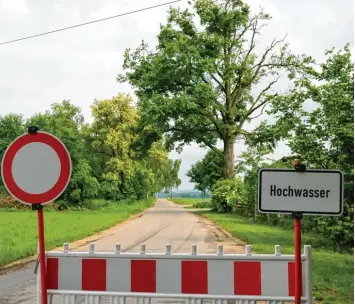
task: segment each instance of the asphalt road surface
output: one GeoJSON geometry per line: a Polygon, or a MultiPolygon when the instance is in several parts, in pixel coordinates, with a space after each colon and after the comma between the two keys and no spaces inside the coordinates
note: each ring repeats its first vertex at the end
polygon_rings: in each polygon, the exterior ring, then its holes
{"type": "MultiPolygon", "coordinates": [[[[210,223],[198,216],[189,212],[182,207],[165,200],[158,200],[153,208],[149,209],[140,217],[117,226],[104,237],[94,242],[95,244],[95,251],[113,251],[116,243],[120,243],[122,252],[140,252],[140,244],[146,244],[146,252],[165,252],[165,244],[171,244],[172,252],[186,253],[190,253],[193,244],[197,244],[197,253],[215,253],[218,244],[223,244],[225,253],[242,253],[244,249],[243,245],[230,238],[210,223]]],[[[20,269],[0,275],[0,304],[32,304],[36,303],[36,277],[34,273],[34,263],[30,263],[20,269]]],[[[76,248],[75,251],[88,251],[88,245],[76,248]]],[[[56,298],[52,304],[61,303],[56,298]]],[[[156,303],[168,303],[157,299],[156,303]]],[[[174,303],[184,303],[180,300],[174,303]]]]}

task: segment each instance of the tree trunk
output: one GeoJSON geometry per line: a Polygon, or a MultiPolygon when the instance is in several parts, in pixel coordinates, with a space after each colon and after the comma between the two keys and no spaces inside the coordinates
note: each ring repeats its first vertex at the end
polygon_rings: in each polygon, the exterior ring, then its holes
{"type": "Polygon", "coordinates": [[[226,179],[233,179],[235,176],[234,155],[234,147],[235,139],[231,137],[227,137],[224,141],[224,175],[226,179]]]}

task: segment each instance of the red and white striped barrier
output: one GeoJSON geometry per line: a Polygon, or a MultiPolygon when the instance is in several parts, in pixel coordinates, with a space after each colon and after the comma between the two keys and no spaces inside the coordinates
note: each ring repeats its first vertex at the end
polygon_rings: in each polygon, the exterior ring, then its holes
{"type": "MultiPolygon", "coordinates": [[[[69,245],[65,244],[63,252],[47,252],[47,286],[50,292],[58,294],[62,291],[115,292],[131,294],[136,293],[150,293],[168,295],[179,295],[237,296],[254,296],[256,301],[260,297],[271,300],[282,297],[291,300],[294,295],[294,255],[281,255],[279,246],[275,245],[275,253],[270,255],[260,254],[252,254],[250,245],[246,245],[246,254],[223,254],[223,247],[219,246],[216,254],[197,254],[195,245],[193,245],[191,254],[172,254],[170,245],[166,245],[166,253],[145,253],[145,245],[141,245],[141,253],[120,253],[120,244],[116,245],[116,251],[110,253],[93,251],[95,246],[91,243],[89,252],[69,252],[69,245]]],[[[303,303],[311,303],[311,247],[306,245],[302,256],[303,276],[303,303]]]]}

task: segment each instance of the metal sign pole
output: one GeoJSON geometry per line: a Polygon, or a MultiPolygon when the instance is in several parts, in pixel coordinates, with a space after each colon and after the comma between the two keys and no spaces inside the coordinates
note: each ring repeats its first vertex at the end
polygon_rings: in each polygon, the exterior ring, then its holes
{"type": "Polygon", "coordinates": [[[38,226],[39,248],[39,255],[40,267],[41,289],[41,300],[42,298],[41,304],[47,304],[47,296],[46,275],[45,254],[45,249],[44,228],[43,207],[43,206],[39,204],[36,204],[32,205],[32,210],[37,210],[38,220],[38,226]]]}
{"type": "Polygon", "coordinates": [[[302,213],[293,213],[292,216],[294,220],[294,240],[295,262],[295,304],[301,304],[302,288],[302,272],[301,251],[301,225],[302,213]]]}
{"type": "MultiPolygon", "coordinates": [[[[295,304],[301,304],[302,288],[302,272],[301,249],[301,220],[303,216],[301,212],[295,212],[291,214],[294,219],[294,239],[295,261],[295,304]]],[[[294,165],[295,171],[303,173],[306,172],[306,165],[299,162],[295,162],[294,165]]]]}

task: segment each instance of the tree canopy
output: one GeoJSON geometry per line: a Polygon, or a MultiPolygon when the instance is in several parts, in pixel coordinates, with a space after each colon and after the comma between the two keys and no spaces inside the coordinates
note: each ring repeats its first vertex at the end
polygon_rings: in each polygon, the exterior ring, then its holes
{"type": "MultiPolygon", "coordinates": [[[[178,185],[180,181],[178,176],[181,160],[172,161],[168,157],[168,153],[162,141],[158,141],[152,144],[147,154],[136,153],[135,143],[140,140],[139,135],[135,131],[139,117],[139,113],[130,96],[126,94],[119,94],[111,99],[103,100],[95,100],[92,105],[92,114],[93,120],[91,124],[85,122],[80,108],[75,106],[68,100],[58,103],[54,103],[49,110],[42,113],[37,113],[25,121],[19,114],[10,114],[0,117],[0,145],[1,159],[7,146],[18,136],[26,132],[28,126],[33,125],[38,126],[40,130],[49,132],[61,139],[68,149],[72,160],[72,177],[66,190],[59,199],[59,204],[71,204],[84,205],[87,200],[98,198],[110,199],[116,201],[127,199],[144,199],[166,188],[178,185]]],[[[0,188],[5,192],[1,181],[0,188]]]]}
{"type": "MultiPolygon", "coordinates": [[[[274,124],[264,124],[250,143],[248,151],[242,154],[243,161],[239,165],[239,169],[244,173],[245,201],[250,205],[247,213],[250,217],[254,212],[257,194],[257,171],[263,167],[292,168],[292,160],[298,160],[306,164],[308,168],[327,169],[340,169],[344,174],[345,185],[344,190],[344,211],[342,217],[308,217],[303,220],[303,226],[306,231],[311,231],[325,236],[334,247],[341,250],[346,250],[353,246],[354,180],[354,70],[349,44],[339,51],[334,49],[325,51],[325,61],[315,65],[304,76],[293,79],[293,87],[288,97],[275,99],[269,111],[278,118],[274,124]],[[280,139],[285,139],[291,150],[291,155],[277,160],[267,160],[265,156],[270,156],[269,142],[265,138],[270,139],[273,145],[280,139]]],[[[266,216],[273,224],[283,221],[271,216],[266,216]]]]}
{"type": "Polygon", "coordinates": [[[209,150],[201,161],[199,161],[192,165],[192,166],[186,175],[190,178],[190,182],[195,183],[195,189],[199,190],[205,193],[207,190],[211,191],[213,186],[216,182],[224,177],[223,164],[223,158],[221,154],[217,153],[213,150],[209,150]]]}
{"type": "Polygon", "coordinates": [[[165,135],[172,147],[176,143],[178,148],[185,143],[195,142],[223,155],[224,163],[224,176],[231,179],[234,175],[234,145],[237,138],[248,138],[253,132],[244,127],[277,96],[284,94],[272,90],[282,75],[295,75],[304,69],[305,65],[311,61],[310,57],[292,55],[283,39],[273,39],[260,54],[257,39],[270,16],[263,12],[251,16],[249,5],[240,0],[217,1],[209,0],[195,0],[190,10],[170,9],[166,24],[162,25],[158,38],[158,47],[154,50],[150,50],[147,44],[143,42],[135,51],[126,50],[124,64],[125,74],[117,76],[120,82],[127,81],[134,87],[142,113],[141,120],[141,128],[147,137],[159,137],[165,135]],[[223,153],[215,147],[218,140],[223,141],[223,153]]]}

